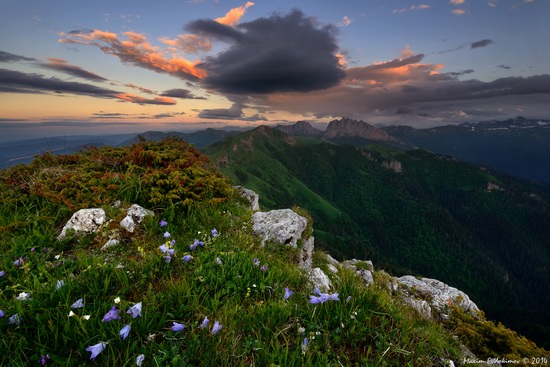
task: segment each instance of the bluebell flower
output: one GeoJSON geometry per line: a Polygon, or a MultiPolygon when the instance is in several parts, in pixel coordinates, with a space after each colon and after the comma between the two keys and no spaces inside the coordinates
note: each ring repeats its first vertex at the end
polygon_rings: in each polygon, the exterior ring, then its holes
{"type": "Polygon", "coordinates": [[[131,325],[129,324],[127,325],[125,325],[119,332],[120,337],[124,340],[128,337],[129,333],[131,330],[131,325]]]}
{"type": "Polygon", "coordinates": [[[15,314],[8,318],[8,324],[13,325],[13,324],[18,325],[20,325],[20,320],[21,322],[20,316],[17,314],[15,314]]]}
{"type": "Polygon", "coordinates": [[[190,255],[184,255],[182,259],[185,263],[186,263],[193,259],[194,258],[190,255]]]}
{"type": "Polygon", "coordinates": [[[58,290],[65,285],[65,284],[64,280],[58,280],[56,284],[56,289],[58,290]]]}
{"type": "Polygon", "coordinates": [[[301,348],[302,348],[302,353],[305,354],[307,352],[309,343],[309,339],[308,338],[304,338],[301,348]]]}
{"type": "Polygon", "coordinates": [[[212,328],[211,333],[213,335],[214,335],[220,331],[222,328],[224,326],[217,321],[216,320],[212,328]]]}
{"type": "Polygon", "coordinates": [[[222,260],[218,257],[216,259],[216,263],[221,266],[222,264],[223,266],[223,264],[222,260]]]}
{"type": "Polygon", "coordinates": [[[171,256],[167,255],[169,256],[165,256],[164,258],[166,263],[170,263],[171,261],[171,256]]]}
{"type": "Polygon", "coordinates": [[[99,343],[94,345],[87,348],[86,347],[86,351],[92,352],[91,353],[90,359],[92,360],[96,358],[98,354],[102,352],[105,348],[107,344],[106,342],[101,342],[99,343]]]}
{"type": "Polygon", "coordinates": [[[172,331],[177,332],[181,331],[185,329],[185,325],[175,322],[173,322],[172,331]]]}
{"type": "Polygon", "coordinates": [[[266,272],[268,270],[268,266],[266,265],[262,265],[260,268],[260,269],[262,272],[266,272]]]}
{"type": "Polygon", "coordinates": [[[328,299],[335,301],[339,301],[338,295],[339,297],[338,293],[334,293],[329,295],[328,294],[328,299]]]}
{"type": "Polygon", "coordinates": [[[202,329],[206,328],[207,327],[208,327],[209,320],[205,315],[205,318],[204,319],[199,327],[202,329]]]}
{"type": "Polygon", "coordinates": [[[287,287],[285,287],[285,292],[284,297],[285,301],[286,299],[287,301],[294,292],[287,287]]]}
{"type": "Polygon", "coordinates": [[[136,364],[137,366],[141,366],[142,363],[145,358],[144,354],[140,354],[142,355],[138,355],[138,357],[136,359],[136,364]]]}
{"type": "Polygon", "coordinates": [[[200,245],[201,245],[201,241],[197,240],[199,239],[194,239],[196,240],[190,245],[190,250],[193,251],[200,245]]]}
{"type": "Polygon", "coordinates": [[[84,306],[83,299],[81,298],[79,299],[70,306],[70,307],[74,309],[81,308],[84,306]]]}
{"type": "Polygon", "coordinates": [[[315,295],[310,295],[310,303],[313,304],[319,304],[324,302],[322,298],[321,297],[313,296],[315,295]]]}
{"type": "Polygon", "coordinates": [[[175,250],[173,249],[168,249],[167,254],[170,256],[174,256],[175,252],[175,250]]]}
{"type": "Polygon", "coordinates": [[[171,236],[169,232],[167,230],[163,235],[164,238],[170,238],[171,236]]]}
{"type": "Polygon", "coordinates": [[[18,258],[20,259],[15,260],[13,264],[14,266],[19,267],[21,264],[22,266],[23,260],[24,262],[23,258],[18,258]]]}
{"type": "Polygon", "coordinates": [[[107,312],[104,316],[102,320],[104,322],[109,322],[116,319],[121,319],[121,318],[118,314],[119,310],[114,307],[116,306],[113,306],[110,311],[107,312]]]}
{"type": "Polygon", "coordinates": [[[215,238],[219,236],[219,233],[216,228],[215,228],[211,230],[211,235],[214,239],[215,238]]]}
{"type": "Polygon", "coordinates": [[[161,244],[163,245],[159,246],[159,248],[164,255],[169,249],[169,246],[165,245],[167,244],[161,244]]]}
{"type": "Polygon", "coordinates": [[[49,360],[50,362],[51,358],[48,353],[47,355],[41,355],[40,360],[39,358],[39,363],[43,366],[45,366],[48,362],[49,360]]]}
{"type": "Polygon", "coordinates": [[[166,226],[168,224],[165,220],[161,220],[159,223],[159,226],[162,227],[166,226]]]}
{"type": "Polygon", "coordinates": [[[3,310],[0,309],[0,317],[4,317],[5,315],[3,311],[3,310]]]}
{"type": "Polygon", "coordinates": [[[5,275],[5,271],[0,271],[0,278],[1,278],[5,275]]]}
{"type": "Polygon", "coordinates": [[[254,258],[253,261],[253,265],[255,266],[259,266],[260,264],[260,262],[258,258],[254,258]]]}
{"type": "Polygon", "coordinates": [[[138,316],[141,316],[142,304],[142,302],[140,302],[129,308],[129,309],[126,314],[131,314],[134,319],[138,316]]]}
{"type": "Polygon", "coordinates": [[[170,243],[173,247],[176,243],[176,240],[174,239],[173,238],[170,242],[170,243]]]}

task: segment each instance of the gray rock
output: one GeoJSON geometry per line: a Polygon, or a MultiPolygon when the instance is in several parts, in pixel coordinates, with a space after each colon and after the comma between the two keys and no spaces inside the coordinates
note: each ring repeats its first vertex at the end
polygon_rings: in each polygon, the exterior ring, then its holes
{"type": "Polygon", "coordinates": [[[120,244],[120,242],[118,239],[112,238],[111,238],[101,247],[101,251],[105,251],[110,248],[114,247],[120,244]]]}
{"type": "Polygon", "coordinates": [[[339,266],[340,264],[340,262],[332,257],[330,254],[326,254],[326,258],[330,265],[331,264],[335,266],[339,266]]]}
{"type": "Polygon", "coordinates": [[[403,290],[403,296],[406,297],[416,299],[420,298],[426,300],[430,305],[435,313],[435,316],[440,319],[448,319],[449,305],[454,305],[477,318],[480,312],[476,304],[470,300],[467,294],[438,280],[427,278],[418,279],[413,276],[408,275],[397,279],[398,282],[403,290]]]}
{"type": "Polygon", "coordinates": [[[330,264],[327,265],[329,269],[332,273],[336,274],[338,273],[338,269],[332,264],[328,263],[330,264]]]}
{"type": "Polygon", "coordinates": [[[427,301],[423,300],[420,300],[408,297],[403,297],[402,299],[405,303],[409,305],[418,312],[419,315],[423,318],[427,320],[431,320],[432,318],[432,313],[431,308],[427,301]]]}
{"type": "Polygon", "coordinates": [[[299,263],[300,268],[307,270],[311,269],[312,263],[312,256],[314,248],[314,237],[310,237],[303,243],[302,248],[301,255],[299,263]]]}
{"type": "Polygon", "coordinates": [[[297,242],[301,237],[303,232],[306,228],[307,224],[307,219],[301,216],[289,209],[283,209],[267,212],[257,212],[252,215],[253,227],[254,232],[262,237],[261,245],[264,246],[266,241],[271,241],[283,244],[287,244],[293,247],[297,247],[297,242]]]}
{"type": "Polygon", "coordinates": [[[120,226],[124,228],[129,232],[133,233],[137,225],[141,223],[146,216],[154,216],[153,212],[142,207],[134,203],[127,211],[127,216],[120,222],[120,226]]]}
{"type": "Polygon", "coordinates": [[[253,191],[249,189],[247,189],[241,186],[234,186],[234,188],[243,198],[247,199],[250,203],[250,209],[255,212],[260,210],[259,201],[259,195],[253,191]]]}
{"type": "Polygon", "coordinates": [[[56,238],[59,240],[65,240],[67,237],[67,230],[74,230],[74,234],[78,236],[97,232],[106,220],[106,215],[104,210],[100,208],[91,208],[89,209],[82,209],[74,213],[70,219],[63,228],[61,234],[56,238]]]}
{"type": "Polygon", "coordinates": [[[367,286],[374,284],[374,280],[372,272],[369,270],[361,269],[357,269],[356,271],[356,275],[360,277],[367,286]]]}
{"type": "Polygon", "coordinates": [[[312,283],[313,288],[317,288],[322,292],[328,292],[331,286],[331,284],[330,280],[326,274],[319,268],[313,268],[309,273],[309,278],[311,285],[312,283]]]}
{"type": "Polygon", "coordinates": [[[365,270],[374,271],[374,267],[372,261],[368,260],[361,260],[353,259],[351,260],[347,260],[342,262],[342,266],[349,268],[355,269],[357,268],[357,264],[359,263],[367,268],[368,269],[365,270]]]}

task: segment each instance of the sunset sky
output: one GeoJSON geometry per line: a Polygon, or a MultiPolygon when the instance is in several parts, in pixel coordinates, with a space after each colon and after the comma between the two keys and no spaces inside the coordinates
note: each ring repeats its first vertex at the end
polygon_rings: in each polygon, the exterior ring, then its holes
{"type": "Polygon", "coordinates": [[[421,2],[402,0],[336,0],[271,1],[187,0],[131,1],[19,0],[3,2],[0,14],[0,140],[58,135],[118,133],[152,130],[177,131],[234,125],[278,124],[303,120],[325,122],[344,116],[364,120],[372,124],[402,124],[423,127],[454,123],[503,119],[519,115],[550,120],[550,0],[428,0],[421,2]]]}

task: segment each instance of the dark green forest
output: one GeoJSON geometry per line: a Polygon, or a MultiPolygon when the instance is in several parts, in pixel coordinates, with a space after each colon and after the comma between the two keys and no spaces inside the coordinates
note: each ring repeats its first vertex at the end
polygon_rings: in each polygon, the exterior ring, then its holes
{"type": "Polygon", "coordinates": [[[359,147],[331,144],[310,138],[295,138],[273,129],[262,127],[228,138],[205,149],[210,157],[232,181],[258,192],[262,209],[274,209],[298,205],[307,209],[313,217],[317,245],[339,259],[371,259],[375,265],[395,275],[414,274],[439,279],[468,293],[489,318],[502,322],[546,347],[550,345],[550,233],[550,196],[536,187],[442,155],[433,154],[423,150],[401,150],[379,146],[359,147]],[[402,170],[398,172],[384,167],[382,163],[392,161],[400,162],[402,170]]]}

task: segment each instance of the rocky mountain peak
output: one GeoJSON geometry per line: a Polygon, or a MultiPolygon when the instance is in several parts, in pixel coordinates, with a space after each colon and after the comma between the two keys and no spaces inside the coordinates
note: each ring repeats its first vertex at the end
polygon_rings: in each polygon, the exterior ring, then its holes
{"type": "Polygon", "coordinates": [[[372,140],[390,142],[397,142],[397,139],[389,135],[384,131],[377,128],[361,120],[349,119],[351,118],[343,117],[339,120],[334,120],[330,122],[325,133],[324,132],[323,138],[328,140],[340,137],[357,137],[372,140]]]}
{"type": "Polygon", "coordinates": [[[322,131],[315,128],[307,121],[299,121],[292,125],[277,125],[275,128],[289,135],[302,136],[310,136],[310,137],[314,136],[319,137],[323,135],[322,131]]]}

